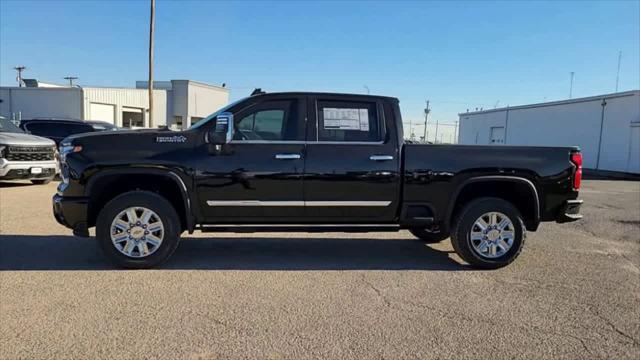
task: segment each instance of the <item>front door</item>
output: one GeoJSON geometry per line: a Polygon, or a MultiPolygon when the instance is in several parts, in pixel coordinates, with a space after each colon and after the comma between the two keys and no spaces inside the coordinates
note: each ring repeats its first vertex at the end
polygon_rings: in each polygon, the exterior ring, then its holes
{"type": "Polygon", "coordinates": [[[209,156],[197,179],[201,210],[208,223],[223,223],[227,222],[242,223],[277,222],[283,219],[291,220],[297,216],[301,218],[304,206],[302,178],[304,165],[305,145],[305,103],[304,98],[287,98],[261,102],[234,113],[234,123],[235,135],[222,154],[209,156]]]}
{"type": "Polygon", "coordinates": [[[305,214],[310,222],[328,223],[379,222],[393,221],[398,208],[399,172],[399,153],[397,145],[397,134],[392,124],[393,113],[390,108],[384,108],[382,103],[368,98],[354,96],[352,99],[343,97],[319,97],[309,99],[310,117],[308,127],[304,185],[305,201],[305,214]],[[385,118],[389,120],[385,125],[385,118]]]}

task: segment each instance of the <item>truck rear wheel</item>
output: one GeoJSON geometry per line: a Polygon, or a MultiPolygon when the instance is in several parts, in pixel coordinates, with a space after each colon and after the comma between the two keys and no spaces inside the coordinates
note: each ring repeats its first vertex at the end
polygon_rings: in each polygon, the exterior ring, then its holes
{"type": "Polygon", "coordinates": [[[526,232],[521,216],[517,208],[507,201],[497,198],[484,197],[474,200],[465,206],[461,211],[454,224],[451,239],[454,249],[461,258],[472,266],[480,268],[491,269],[499,268],[508,265],[517,258],[523,248],[526,232]]]}
{"type": "Polygon", "coordinates": [[[442,241],[446,239],[450,236],[449,233],[437,230],[438,231],[432,231],[426,228],[412,228],[408,230],[413,234],[413,235],[426,243],[437,243],[442,241]]]}
{"type": "Polygon", "coordinates": [[[177,247],[181,231],[179,218],[171,203],[161,196],[155,193],[144,191],[135,191],[122,194],[109,201],[98,215],[96,226],[96,236],[102,250],[112,262],[119,266],[129,268],[148,268],[156,266],[167,260],[173,253],[177,247]]]}

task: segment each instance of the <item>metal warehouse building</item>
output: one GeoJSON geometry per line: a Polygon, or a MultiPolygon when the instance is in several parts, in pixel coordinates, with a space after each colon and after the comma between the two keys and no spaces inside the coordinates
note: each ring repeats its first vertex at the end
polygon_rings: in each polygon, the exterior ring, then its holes
{"type": "MultiPolygon", "coordinates": [[[[149,106],[146,82],[137,82],[137,88],[127,88],[39,86],[37,81],[24,81],[31,86],[23,87],[0,87],[0,115],[13,120],[36,118],[68,118],[86,120],[103,120],[120,127],[150,127],[148,112],[149,106]]],[[[162,82],[154,82],[154,127],[165,125],[178,129],[187,128],[193,123],[207,116],[228,103],[229,95],[228,89],[188,80],[173,80],[162,82]]]]}
{"type": "Polygon", "coordinates": [[[464,113],[459,114],[460,124],[458,140],[462,144],[548,146],[581,146],[584,158],[584,167],[590,169],[632,173],[640,174],[640,90],[631,91],[590,97],[464,113]]]}

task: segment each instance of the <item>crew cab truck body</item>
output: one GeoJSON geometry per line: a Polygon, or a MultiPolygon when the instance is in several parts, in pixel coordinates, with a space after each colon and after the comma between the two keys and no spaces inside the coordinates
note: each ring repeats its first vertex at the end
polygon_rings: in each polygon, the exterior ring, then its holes
{"type": "Polygon", "coordinates": [[[395,231],[406,229],[427,242],[436,242],[450,237],[455,249],[465,261],[476,267],[494,268],[506,265],[515,259],[522,248],[526,230],[535,231],[542,221],[566,222],[579,219],[581,200],[577,200],[581,176],[581,154],[576,147],[522,147],[500,146],[422,145],[404,143],[398,99],[388,97],[319,93],[275,93],[254,95],[226,107],[185,131],[145,130],[87,134],[68,137],[61,144],[62,181],[53,200],[54,213],[57,220],[80,236],[88,236],[88,229],[95,226],[97,239],[107,255],[120,266],[139,268],[155,266],[168,258],[176,248],[181,232],[206,231],[395,231]]]}

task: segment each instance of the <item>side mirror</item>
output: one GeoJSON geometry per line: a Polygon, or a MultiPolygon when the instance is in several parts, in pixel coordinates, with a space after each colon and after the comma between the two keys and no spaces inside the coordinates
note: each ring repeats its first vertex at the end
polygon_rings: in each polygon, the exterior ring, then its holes
{"type": "Polygon", "coordinates": [[[226,112],[224,112],[216,116],[215,122],[215,126],[210,128],[207,134],[207,143],[214,145],[221,145],[229,143],[232,139],[233,135],[233,114],[226,112]]]}

